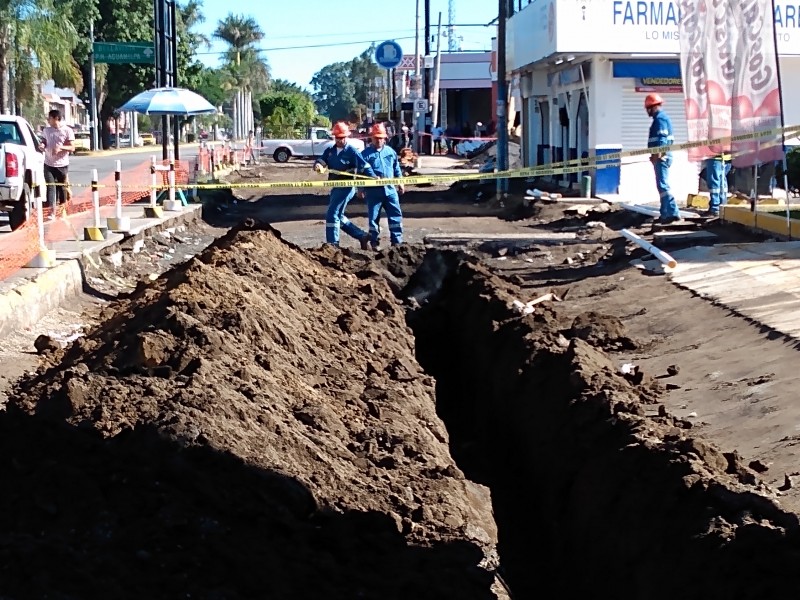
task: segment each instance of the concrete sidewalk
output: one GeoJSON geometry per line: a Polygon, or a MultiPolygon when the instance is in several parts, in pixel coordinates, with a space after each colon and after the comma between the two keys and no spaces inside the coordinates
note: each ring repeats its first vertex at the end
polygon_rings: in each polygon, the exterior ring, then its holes
{"type": "Polygon", "coordinates": [[[83,291],[85,283],[83,271],[84,261],[98,263],[105,260],[113,262],[122,259],[122,251],[138,252],[143,244],[143,238],[163,230],[181,226],[200,219],[202,215],[202,204],[192,204],[183,207],[181,211],[165,211],[162,218],[144,218],[144,203],[124,206],[122,215],[131,218],[131,230],[126,233],[109,233],[104,241],[82,241],[83,227],[91,224],[91,216],[86,214],[69,218],[75,239],[53,243],[53,248],[56,252],[57,265],[46,269],[23,268],[5,280],[0,281],[0,338],[11,332],[30,327],[50,311],[68,302],[83,291]]]}
{"type": "Polygon", "coordinates": [[[733,244],[691,248],[670,253],[679,262],[677,267],[670,275],[673,282],[764,326],[800,342],[800,242],[770,242],[733,244]]]}
{"type": "Polygon", "coordinates": [[[458,168],[462,165],[466,164],[468,160],[457,156],[427,155],[420,155],[420,167],[413,170],[422,175],[451,175],[456,177],[470,173],[478,173],[478,169],[458,168]]]}

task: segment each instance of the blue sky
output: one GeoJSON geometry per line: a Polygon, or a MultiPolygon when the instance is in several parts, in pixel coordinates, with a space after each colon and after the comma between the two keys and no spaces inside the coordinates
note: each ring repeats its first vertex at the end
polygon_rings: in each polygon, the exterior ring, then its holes
{"type": "MultiPolygon", "coordinates": [[[[406,54],[414,54],[416,0],[385,0],[381,2],[358,0],[272,0],[240,4],[223,0],[204,0],[203,10],[206,20],[198,29],[210,36],[219,21],[232,12],[252,16],[258,21],[267,36],[260,46],[264,49],[274,77],[288,80],[309,88],[312,75],[328,64],[351,59],[367,49],[372,41],[397,40],[406,54]],[[322,46],[315,48],[295,48],[299,46],[322,46]]],[[[456,24],[485,24],[497,17],[498,4],[497,0],[455,0],[456,24]]],[[[496,27],[459,27],[455,35],[462,37],[461,44],[463,50],[490,50],[491,38],[496,35],[496,27]]],[[[431,34],[435,35],[439,11],[442,13],[443,32],[448,21],[448,0],[431,0],[431,34]]],[[[216,41],[210,50],[202,49],[201,60],[210,66],[217,66],[219,53],[225,45],[216,41]]],[[[424,17],[421,16],[420,52],[424,51],[424,17]]],[[[447,40],[442,38],[442,48],[447,49],[447,40]]],[[[431,51],[435,52],[436,40],[431,43],[431,51]]],[[[424,0],[420,0],[420,9],[424,11],[424,0]]]]}

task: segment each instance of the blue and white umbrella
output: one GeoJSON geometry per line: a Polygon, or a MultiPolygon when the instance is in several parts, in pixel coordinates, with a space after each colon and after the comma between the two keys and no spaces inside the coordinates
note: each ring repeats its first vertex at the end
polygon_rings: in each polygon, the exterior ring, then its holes
{"type": "Polygon", "coordinates": [[[136,95],[119,108],[122,113],[131,111],[147,115],[185,115],[185,116],[216,113],[217,109],[202,96],[189,90],[182,88],[163,87],[149,90],[136,95]]]}

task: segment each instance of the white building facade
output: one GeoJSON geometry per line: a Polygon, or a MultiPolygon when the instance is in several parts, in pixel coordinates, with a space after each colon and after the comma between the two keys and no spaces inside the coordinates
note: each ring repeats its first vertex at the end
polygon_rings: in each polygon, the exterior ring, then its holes
{"type": "MultiPolygon", "coordinates": [[[[603,154],[646,147],[650,122],[643,105],[646,94],[657,91],[665,100],[664,109],[672,120],[677,143],[688,141],[679,59],[679,2],[662,0],[534,0],[511,18],[508,25],[507,70],[520,81],[523,161],[528,166],[584,157],[601,158],[603,154]]],[[[800,103],[791,101],[800,93],[800,5],[774,0],[781,73],[785,125],[800,125],[800,103]]],[[[652,166],[646,156],[625,158],[620,166],[590,170],[596,195],[636,203],[658,202],[652,166]]],[[[687,160],[686,152],[676,152],[669,181],[679,202],[697,191],[700,165],[687,160]]],[[[579,180],[580,173],[560,178],[566,186],[579,180]]]]}

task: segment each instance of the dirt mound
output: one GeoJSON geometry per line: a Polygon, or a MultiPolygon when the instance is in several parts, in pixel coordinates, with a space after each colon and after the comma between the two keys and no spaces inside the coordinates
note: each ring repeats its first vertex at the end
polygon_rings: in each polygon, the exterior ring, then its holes
{"type": "Polygon", "coordinates": [[[592,345],[608,351],[632,350],[637,348],[637,344],[628,336],[624,326],[618,318],[592,311],[579,315],[575,318],[568,333],[571,337],[578,338],[588,342],[592,345]]]}
{"type": "MultiPolygon", "coordinates": [[[[207,598],[297,597],[493,598],[496,532],[487,489],[467,481],[448,453],[448,434],[436,413],[433,382],[413,358],[414,341],[399,304],[381,277],[364,278],[328,268],[282,241],[272,229],[233,230],[199,256],[117,303],[106,313],[103,325],[68,348],[57,363],[18,385],[10,411],[1,420],[0,477],[17,493],[0,495],[0,555],[6,571],[0,587],[3,593],[31,597],[158,597],[184,595],[207,598]]],[[[391,268],[403,277],[399,248],[391,268]]]]}

